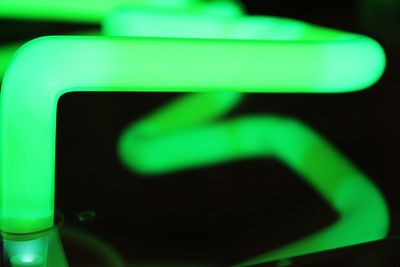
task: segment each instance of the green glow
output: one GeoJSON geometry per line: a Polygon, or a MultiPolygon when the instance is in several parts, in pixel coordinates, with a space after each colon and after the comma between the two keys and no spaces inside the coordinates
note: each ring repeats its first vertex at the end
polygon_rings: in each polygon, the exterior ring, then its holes
{"type": "Polygon", "coordinates": [[[54,210],[54,186],[56,103],[61,94],[72,91],[164,91],[201,92],[223,91],[250,92],[339,92],[361,89],[377,79],[382,71],[384,63],[383,53],[379,45],[367,38],[361,43],[334,42],[327,45],[310,43],[299,45],[283,42],[223,40],[211,40],[96,37],[74,37],[46,37],[37,39],[22,47],[14,58],[4,78],[1,96],[1,124],[0,169],[1,181],[0,228],[5,232],[25,233],[44,229],[52,226],[54,210]],[[359,77],[359,70],[343,72],[343,68],[356,68],[361,64],[366,73],[375,78],[359,77]],[[330,51],[338,57],[332,59],[330,51]]]}
{"type": "Polygon", "coordinates": [[[56,227],[45,232],[39,233],[26,236],[27,235],[7,235],[3,242],[8,255],[5,257],[9,258],[12,267],[45,267],[49,266],[66,267],[68,266],[58,232],[56,227]]]}
{"type": "Polygon", "coordinates": [[[39,237],[30,240],[15,240],[9,239],[4,241],[7,252],[11,261],[12,267],[32,266],[39,267],[43,267],[47,266],[48,244],[49,240],[47,235],[39,237]]]}
{"type": "Polygon", "coordinates": [[[0,0],[0,17],[7,18],[24,18],[45,20],[68,21],[75,21],[99,23],[109,11],[115,8],[123,6],[150,7],[156,8],[175,9],[179,10],[196,8],[202,1],[200,0],[120,0],[61,0],[57,1],[51,0],[17,0],[0,0]]]}
{"type": "MultiPolygon", "coordinates": [[[[120,148],[127,165],[146,173],[164,172],[247,157],[274,156],[283,160],[316,188],[342,216],[341,220],[321,233],[262,256],[252,262],[265,261],[315,251],[316,247],[324,249],[373,240],[385,234],[387,227],[387,211],[381,196],[371,183],[352,167],[348,168],[349,178],[342,178],[352,191],[353,182],[364,190],[354,202],[344,200],[348,195],[342,183],[329,187],[320,181],[323,171],[303,165],[304,155],[292,152],[305,152],[305,148],[294,150],[289,144],[310,148],[313,140],[318,154],[333,158],[332,162],[349,164],[320,138],[300,124],[277,117],[253,117],[197,128],[211,119],[223,115],[241,99],[240,92],[341,92],[361,89],[375,82],[383,72],[385,61],[383,50],[376,42],[366,37],[322,28],[287,19],[254,17],[240,18],[241,9],[233,6],[230,2],[221,1],[217,4],[198,9],[208,17],[189,14],[132,9],[114,11],[106,22],[105,29],[107,34],[177,37],[242,39],[246,40],[213,40],[120,38],[58,37],[41,38],[20,49],[6,76],[1,97],[1,148],[0,152],[1,182],[0,228],[7,232],[26,233],[51,227],[53,219],[54,185],[54,152],[56,103],[61,94],[72,91],[156,91],[207,92],[232,91],[238,93],[228,93],[189,95],[138,123],[122,139],[120,148]],[[372,225],[373,231],[362,228],[368,236],[353,240],[343,236],[350,231],[349,225],[358,225],[361,219],[369,218],[364,209],[360,209],[360,215],[355,219],[348,214],[348,205],[354,207],[368,195],[373,202],[371,214],[380,216],[372,225]],[[308,143],[302,143],[297,139],[285,139],[279,136],[302,129],[308,143]],[[262,146],[252,141],[275,141],[274,145],[266,143],[262,146]],[[188,145],[177,152],[174,146],[178,143],[188,145]],[[171,149],[169,157],[164,157],[160,151],[171,149]],[[196,129],[180,131],[183,126],[196,129]],[[204,146],[199,146],[197,140],[204,140],[204,146]],[[191,152],[182,157],[183,149],[191,152]],[[337,194],[343,194],[343,199],[338,199],[337,194]]],[[[332,184],[334,178],[324,174],[332,184]]]]}
{"type": "Polygon", "coordinates": [[[285,163],[316,189],[340,215],[340,219],[322,231],[246,262],[240,265],[253,264],[351,245],[383,238],[388,231],[389,219],[388,210],[381,194],[370,180],[318,134],[299,121],[278,116],[248,116],[217,123],[207,122],[224,114],[240,100],[240,95],[228,93],[211,93],[187,95],[156,111],[151,115],[128,127],[121,136],[118,148],[120,157],[127,167],[137,172],[152,175],[215,164],[246,158],[261,157],[274,157],[285,163]]]}
{"type": "Polygon", "coordinates": [[[13,55],[16,51],[22,44],[23,43],[12,43],[14,44],[9,44],[0,48],[0,78],[2,77],[9,62],[13,55]]]}
{"type": "Polygon", "coordinates": [[[25,255],[21,254],[23,255],[18,255],[14,256],[11,260],[12,264],[13,267],[32,266],[45,266],[44,263],[43,258],[39,256],[35,255],[31,255],[29,254],[25,255]]]}
{"type": "MultiPolygon", "coordinates": [[[[152,175],[253,157],[273,157],[282,161],[295,171],[317,190],[340,215],[340,219],[325,229],[304,238],[240,264],[245,265],[265,262],[375,240],[384,237],[388,231],[389,217],[385,202],[379,191],[369,179],[315,132],[299,121],[277,116],[250,116],[217,123],[211,121],[224,115],[242,99],[241,93],[204,93],[186,95],[158,110],[124,130],[119,140],[118,151],[122,162],[131,170],[148,175],[152,175]]],[[[128,36],[217,38],[286,40],[301,43],[300,41],[321,43],[334,40],[347,42],[361,37],[319,27],[288,19],[259,17],[240,17],[233,14],[229,17],[209,17],[184,13],[170,12],[156,12],[151,10],[123,9],[111,13],[105,24],[104,30],[107,35],[128,36]]],[[[332,51],[329,56],[333,58],[339,54],[332,51]]]]}
{"type": "MultiPolygon", "coordinates": [[[[25,43],[22,42],[15,42],[17,43],[12,43],[1,46],[0,47],[0,78],[2,78],[7,67],[12,57],[18,49],[20,47],[25,43]]],[[[83,31],[85,32],[74,33],[74,35],[90,35],[88,36],[97,35],[101,34],[97,31],[83,31]]]]}
{"type": "Polygon", "coordinates": [[[105,35],[120,36],[178,37],[193,38],[214,38],[237,39],[274,40],[280,41],[284,40],[289,41],[326,41],[330,42],[334,41],[364,38],[363,36],[347,33],[332,29],[324,28],[293,19],[275,17],[255,16],[243,16],[239,10],[233,8],[227,11],[222,15],[210,16],[199,12],[195,13],[137,8],[122,8],[110,12],[103,24],[103,31],[105,35]]]}
{"type": "Polygon", "coordinates": [[[85,231],[69,227],[64,225],[60,230],[61,234],[70,242],[72,242],[82,248],[98,256],[103,261],[105,266],[116,267],[126,267],[127,265],[123,258],[117,250],[105,241],[100,239],[100,238],[85,231]]]}
{"type": "MultiPolygon", "coordinates": [[[[205,38],[210,39],[222,38],[227,39],[262,40],[269,41],[270,47],[268,61],[275,67],[267,70],[269,76],[274,76],[276,84],[271,84],[271,87],[281,87],[283,81],[289,82],[287,76],[294,80],[289,91],[294,92],[293,88],[308,88],[310,80],[317,79],[332,82],[332,89],[343,88],[347,90],[354,90],[354,81],[362,82],[356,86],[362,88],[368,87],[380,77],[385,67],[385,56],[383,51],[377,43],[368,37],[320,27],[294,20],[270,17],[245,17],[233,12],[226,16],[216,16],[212,17],[199,14],[191,14],[184,12],[158,12],[153,10],[126,8],[111,12],[105,21],[103,30],[106,35],[121,36],[205,38]],[[312,69],[325,70],[312,78],[304,73],[312,69]],[[304,66],[293,71],[295,79],[283,69],[300,66],[304,66]],[[373,65],[374,70],[369,69],[373,65]],[[296,79],[301,77],[305,80],[296,79]],[[294,50],[286,49],[290,47],[294,50]],[[291,64],[287,64],[290,60],[291,64]]],[[[255,72],[261,68],[255,65],[252,67],[255,72]]],[[[264,69],[260,70],[264,71],[259,75],[265,75],[264,69]]],[[[303,92],[308,90],[298,90],[303,92]]]]}
{"type": "MultiPolygon", "coordinates": [[[[244,10],[230,1],[216,1],[190,11],[168,11],[163,9],[126,7],[114,10],[109,13],[103,23],[103,34],[110,36],[133,36],[166,37],[207,38],[234,37],[232,38],[242,37],[246,33],[238,31],[238,27],[250,26],[240,22],[244,19],[232,20],[232,18],[241,18],[244,10]],[[229,35],[230,31],[233,34],[229,35]]],[[[257,30],[257,27],[250,27],[249,30],[257,30]]]]}

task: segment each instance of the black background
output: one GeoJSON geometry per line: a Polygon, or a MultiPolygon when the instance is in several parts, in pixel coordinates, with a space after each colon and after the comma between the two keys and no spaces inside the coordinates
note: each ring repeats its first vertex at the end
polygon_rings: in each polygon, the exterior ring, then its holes
{"type": "MultiPolygon", "coordinates": [[[[179,95],[171,93],[72,93],[62,97],[59,102],[57,126],[56,207],[64,213],[66,223],[97,235],[116,248],[128,262],[196,263],[210,265],[226,265],[248,258],[316,231],[333,222],[338,217],[319,196],[294,173],[279,162],[269,159],[254,159],[149,178],[142,177],[125,169],[117,158],[115,148],[117,138],[125,126],[179,95]],[[97,214],[92,220],[81,222],[78,215],[83,211],[93,211],[97,214]]],[[[306,94],[249,94],[237,109],[230,113],[229,117],[252,113],[263,114],[280,114],[300,119],[322,134],[369,176],[374,180],[385,196],[391,212],[391,237],[400,233],[399,161],[400,157],[400,107],[399,54],[400,41],[399,4],[394,1],[369,0],[299,1],[268,0],[264,1],[243,1],[249,13],[291,17],[322,25],[360,33],[374,37],[384,46],[388,58],[387,69],[382,79],[373,87],[358,93],[320,95],[306,94]]],[[[0,20],[0,43],[20,40],[27,40],[41,35],[60,34],[88,29],[97,29],[96,25],[69,24],[51,22],[0,20]]],[[[66,242],[66,252],[73,266],[86,266],[93,259],[81,251],[78,244],[66,242]]]]}

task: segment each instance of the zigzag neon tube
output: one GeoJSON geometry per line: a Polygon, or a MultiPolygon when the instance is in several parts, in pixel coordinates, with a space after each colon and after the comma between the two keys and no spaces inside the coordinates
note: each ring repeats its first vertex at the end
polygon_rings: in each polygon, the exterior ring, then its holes
{"type": "Polygon", "coordinates": [[[126,166],[134,171],[149,175],[154,175],[248,158],[261,157],[272,157],[281,161],[296,172],[324,198],[340,216],[339,220],[321,231],[248,261],[241,265],[253,264],[351,245],[383,238],[388,231],[389,217],[385,202],[379,191],[369,179],[317,133],[299,121],[279,116],[263,115],[246,116],[225,121],[211,122],[226,113],[240,101],[242,95],[233,93],[212,93],[187,95],[160,109],[124,130],[119,142],[119,154],[126,166]],[[193,109],[204,110],[206,113],[192,113],[193,109]]]}
{"type": "MultiPolygon", "coordinates": [[[[342,92],[362,89],[375,82],[382,74],[385,63],[384,50],[374,41],[365,37],[337,32],[337,39],[323,39],[319,41],[281,41],[215,40],[90,37],[51,37],[41,38],[27,44],[18,51],[6,73],[1,94],[0,185],[1,194],[0,215],[0,229],[7,232],[20,233],[39,231],[52,226],[54,211],[54,186],[56,106],[58,98],[64,93],[74,91],[155,91],[208,92],[223,91],[246,92],[307,92],[311,93],[342,92]]],[[[194,109],[193,113],[204,112],[194,109]]]]}
{"type": "MultiPolygon", "coordinates": [[[[211,121],[222,116],[237,105],[244,96],[239,93],[204,93],[185,96],[154,112],[149,116],[132,124],[123,131],[119,141],[118,151],[121,159],[127,167],[134,171],[149,175],[154,175],[250,157],[274,157],[282,161],[292,168],[319,192],[340,216],[338,221],[321,231],[262,255],[243,264],[252,264],[284,258],[370,241],[384,237],[388,229],[389,220],[388,211],[383,198],[373,183],[314,131],[298,121],[276,116],[249,116],[219,123],[211,121]],[[202,110],[201,114],[189,111],[202,110]],[[372,203],[369,207],[363,204],[372,203]],[[335,169],[333,173],[327,170],[335,169]],[[340,199],[336,195],[343,195],[340,199]]],[[[315,38],[321,34],[326,35],[320,27],[304,27],[304,23],[288,19],[267,17],[226,17],[213,18],[196,15],[129,9],[123,9],[111,13],[105,23],[104,31],[107,35],[170,37],[218,38],[257,39],[261,38],[295,40],[315,38]],[[140,25],[150,25],[144,28],[140,25]]]]}

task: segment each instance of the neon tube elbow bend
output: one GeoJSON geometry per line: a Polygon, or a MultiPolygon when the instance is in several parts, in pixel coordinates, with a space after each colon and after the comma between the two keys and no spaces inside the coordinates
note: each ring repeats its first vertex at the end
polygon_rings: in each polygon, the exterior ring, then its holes
{"type": "Polygon", "coordinates": [[[55,135],[57,101],[63,93],[75,91],[142,91],[165,92],[169,91],[192,92],[230,91],[241,92],[307,92],[312,93],[341,92],[361,89],[376,81],[382,73],[384,62],[384,55],[381,46],[367,38],[354,42],[298,43],[272,41],[169,39],[99,37],[71,37],[46,37],[37,39],[23,46],[14,57],[6,72],[1,93],[0,132],[0,229],[5,232],[24,233],[42,230],[53,226],[54,202],[55,135]],[[365,75],[360,75],[360,64],[365,75]]]}

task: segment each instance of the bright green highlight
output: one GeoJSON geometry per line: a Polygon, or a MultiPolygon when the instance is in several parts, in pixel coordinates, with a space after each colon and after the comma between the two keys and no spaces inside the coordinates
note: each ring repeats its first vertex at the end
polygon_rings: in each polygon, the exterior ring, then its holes
{"type": "Polygon", "coordinates": [[[51,0],[17,0],[0,0],[0,17],[7,18],[16,18],[48,20],[65,21],[75,21],[97,23],[101,22],[102,20],[108,13],[112,9],[124,6],[148,7],[157,8],[174,9],[183,10],[195,8],[203,1],[199,0],[61,0],[57,1],[51,0]]]}
{"type": "MultiPolygon", "coordinates": [[[[245,33],[245,29],[241,30],[244,32],[237,31],[239,26],[246,27],[246,25],[237,25],[241,20],[232,20],[232,18],[239,18],[243,17],[244,9],[230,1],[216,1],[205,4],[198,8],[190,11],[181,11],[177,10],[173,11],[160,9],[148,8],[134,8],[136,7],[115,9],[108,14],[103,22],[103,34],[110,36],[123,36],[174,37],[201,38],[242,37],[245,33]]],[[[251,32],[258,29],[248,25],[251,32]]]]}
{"type": "Polygon", "coordinates": [[[6,252],[12,267],[49,267],[53,266],[62,267],[67,267],[68,265],[57,229],[56,227],[50,230],[36,235],[29,236],[17,235],[6,235],[7,238],[3,240],[6,252]]]}
{"type": "Polygon", "coordinates": [[[239,102],[241,95],[236,93],[208,93],[187,95],[156,111],[147,117],[129,126],[123,133],[119,141],[118,151],[121,159],[128,168],[147,175],[154,175],[237,160],[245,158],[264,157],[276,158],[298,173],[304,180],[315,188],[340,216],[339,220],[321,231],[244,263],[243,265],[259,263],[371,241],[385,237],[389,224],[389,213],[383,197],[375,185],[332,146],[314,131],[299,121],[279,116],[260,115],[246,116],[221,122],[211,122],[226,113],[239,102]]]}

